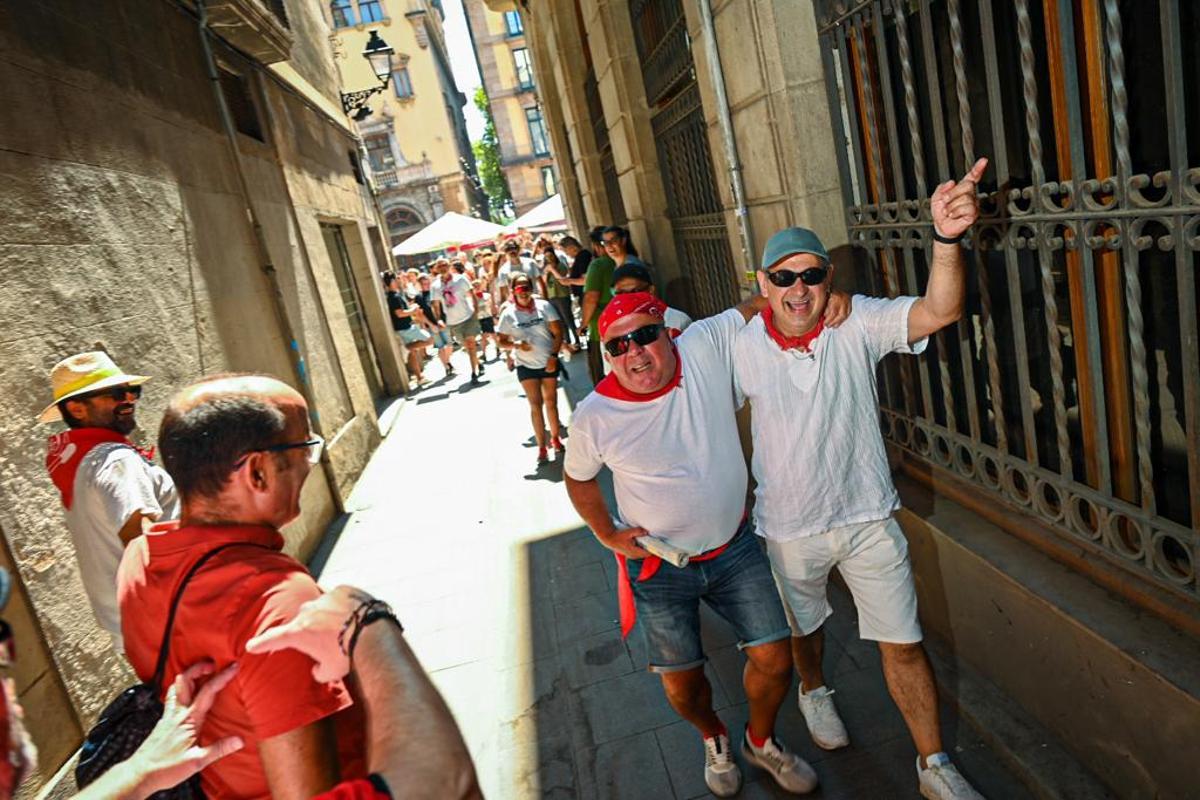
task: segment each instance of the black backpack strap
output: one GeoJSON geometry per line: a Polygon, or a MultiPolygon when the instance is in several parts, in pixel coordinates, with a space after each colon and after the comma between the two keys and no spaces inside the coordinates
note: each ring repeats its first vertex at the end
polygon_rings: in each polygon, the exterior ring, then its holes
{"type": "Polygon", "coordinates": [[[174,621],[184,590],[191,579],[201,568],[206,562],[218,553],[229,548],[237,546],[248,546],[265,547],[248,542],[232,542],[217,547],[209,551],[199,558],[190,568],[184,577],[172,600],[168,617],[166,622],[152,683],[157,695],[161,695],[163,682],[169,653],[169,645],[174,621]]]}

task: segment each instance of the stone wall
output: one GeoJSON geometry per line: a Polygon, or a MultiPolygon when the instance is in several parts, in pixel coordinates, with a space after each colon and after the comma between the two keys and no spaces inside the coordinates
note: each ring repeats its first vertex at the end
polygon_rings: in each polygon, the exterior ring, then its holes
{"type": "MultiPolygon", "coordinates": [[[[125,368],[154,376],[139,407],[139,440],[150,443],[172,390],[202,375],[225,370],[264,371],[296,383],[295,370],[247,220],[235,167],[205,68],[195,19],[175,4],[161,0],[130,0],[103,11],[81,0],[48,0],[34,4],[0,6],[0,86],[4,86],[5,122],[0,127],[0,321],[0,432],[0,525],[4,538],[0,561],[9,558],[20,578],[20,590],[7,615],[23,641],[15,678],[43,757],[41,781],[54,772],[78,742],[80,731],[130,676],[92,616],[80,583],[60,504],[42,464],[46,436],[59,428],[34,425],[34,416],[49,399],[48,370],[61,356],[103,347],[125,368]]],[[[331,474],[315,469],[303,493],[304,516],[285,531],[289,551],[303,558],[310,553],[379,439],[370,385],[396,391],[400,369],[365,233],[375,215],[350,166],[356,143],[343,122],[326,116],[310,99],[228,48],[217,46],[219,63],[244,77],[260,121],[262,140],[238,134],[238,149],[307,372],[330,452],[331,474]],[[371,353],[359,358],[320,224],[340,226],[349,250],[351,278],[366,320],[371,353]]],[[[288,15],[309,27],[322,24],[315,0],[293,0],[288,15]]],[[[301,66],[311,87],[329,86],[311,52],[301,66]]]]}

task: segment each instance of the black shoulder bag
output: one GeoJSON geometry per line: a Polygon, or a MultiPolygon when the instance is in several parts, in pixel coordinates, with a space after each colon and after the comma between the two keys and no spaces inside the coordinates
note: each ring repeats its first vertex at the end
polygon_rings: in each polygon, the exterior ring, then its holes
{"type": "MultiPolygon", "coordinates": [[[[77,786],[81,789],[94,781],[114,766],[132,756],[162,717],[164,706],[160,700],[169,652],[169,645],[174,620],[184,591],[189,581],[211,557],[228,548],[249,543],[235,542],[220,546],[206,553],[192,565],[172,599],[153,678],[149,683],[142,683],[126,689],[104,709],[84,740],[75,772],[77,786]]],[[[158,792],[150,797],[160,800],[191,800],[204,797],[198,774],[170,789],[158,792]]]]}

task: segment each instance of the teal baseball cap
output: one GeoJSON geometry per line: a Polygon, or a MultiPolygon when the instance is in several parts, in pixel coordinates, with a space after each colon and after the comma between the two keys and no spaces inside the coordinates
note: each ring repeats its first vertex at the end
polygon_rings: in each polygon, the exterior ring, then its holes
{"type": "Polygon", "coordinates": [[[783,259],[792,255],[804,253],[815,255],[827,265],[830,261],[827,251],[816,234],[812,230],[801,227],[789,227],[778,232],[769,239],[763,252],[760,270],[766,270],[783,259]]]}

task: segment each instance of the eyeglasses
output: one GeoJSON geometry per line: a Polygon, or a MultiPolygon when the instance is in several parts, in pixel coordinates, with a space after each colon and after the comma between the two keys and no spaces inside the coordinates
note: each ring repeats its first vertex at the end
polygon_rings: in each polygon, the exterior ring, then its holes
{"type": "Polygon", "coordinates": [[[116,401],[124,400],[126,396],[131,394],[136,398],[140,398],[142,394],[142,386],[138,385],[120,385],[88,393],[73,399],[83,400],[97,398],[106,397],[116,401]]]}
{"type": "Polygon", "coordinates": [[[311,434],[311,438],[303,442],[279,444],[255,449],[245,453],[234,463],[233,470],[239,469],[246,461],[252,452],[281,452],[294,449],[308,448],[307,457],[309,465],[316,465],[319,461],[325,442],[323,438],[315,434],[311,434]]]}
{"type": "Polygon", "coordinates": [[[774,286],[785,288],[792,286],[798,278],[807,286],[815,286],[824,282],[829,271],[829,267],[810,267],[800,272],[784,269],[773,272],[766,272],[767,278],[774,286]]]}
{"type": "Polygon", "coordinates": [[[603,238],[602,241],[603,246],[610,246],[615,245],[621,243],[622,239],[619,237],[615,237],[613,238],[603,238]]]}
{"type": "Polygon", "coordinates": [[[629,349],[631,342],[645,347],[656,341],[663,326],[659,324],[650,324],[637,329],[629,333],[614,338],[604,343],[604,347],[611,357],[617,357],[626,353],[629,349]]]}

